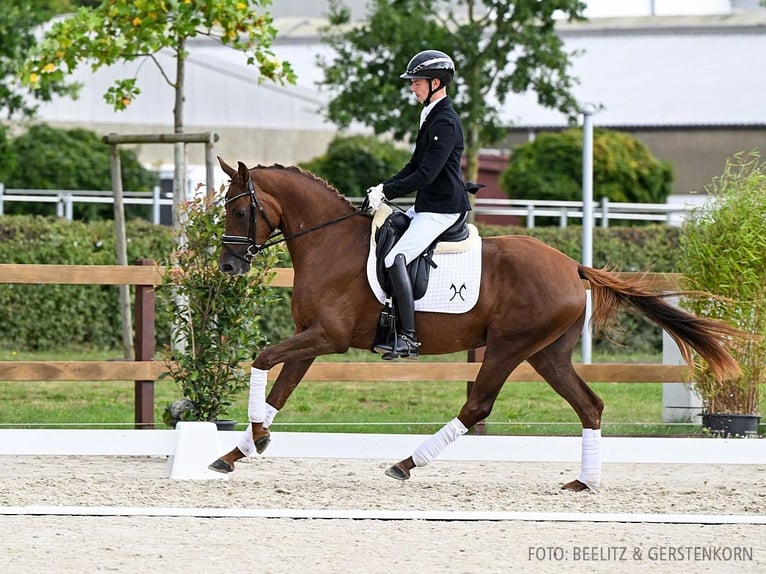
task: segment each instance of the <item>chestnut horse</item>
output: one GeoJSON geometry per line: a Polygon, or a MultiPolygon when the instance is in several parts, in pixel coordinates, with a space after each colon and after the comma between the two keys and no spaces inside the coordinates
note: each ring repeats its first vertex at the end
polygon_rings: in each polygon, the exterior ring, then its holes
{"type": "MultiPolygon", "coordinates": [[[[740,370],[727,348],[742,334],[725,324],[691,315],[665,302],[661,294],[653,293],[640,278],[623,280],[608,271],[589,268],[539,241],[523,235],[483,238],[480,296],[475,306],[464,314],[417,313],[416,322],[422,354],[442,354],[485,347],[484,360],[459,415],[409,457],[389,467],[385,474],[400,480],[408,479],[413,468],[426,464],[468,429],[488,416],[506,379],[525,360],[573,407],[583,426],[582,473],[561,488],[578,491],[599,486],[601,469],[600,432],[603,403],[577,373],[571,358],[586,319],[586,294],[583,279],[589,281],[592,292],[592,327],[607,332],[618,307],[627,303],[665,330],[677,343],[688,364],[692,349],[705,359],[720,378],[735,376],[740,370]]],[[[372,348],[382,307],[368,284],[366,269],[372,221],[324,181],[295,167],[261,166],[249,169],[240,161],[236,170],[218,157],[220,165],[231,180],[227,193],[224,245],[218,266],[221,271],[232,276],[248,272],[252,258],[273,243],[285,241],[294,269],[292,316],[297,329],[293,337],[262,351],[254,362],[251,389],[249,411],[251,423],[238,447],[212,463],[210,469],[231,473],[235,461],[267,448],[271,419],[284,405],[318,355],[372,348]],[[266,372],[279,363],[284,365],[266,398],[266,372]]]]}

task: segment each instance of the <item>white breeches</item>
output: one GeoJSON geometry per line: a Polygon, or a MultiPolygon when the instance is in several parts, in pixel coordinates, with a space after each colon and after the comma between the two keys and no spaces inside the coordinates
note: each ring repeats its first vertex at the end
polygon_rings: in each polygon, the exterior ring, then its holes
{"type": "Polygon", "coordinates": [[[386,268],[392,267],[397,254],[404,254],[407,265],[427,249],[432,242],[443,232],[456,222],[461,214],[449,214],[426,212],[415,212],[414,207],[410,207],[405,214],[411,219],[410,225],[385,258],[384,263],[386,268]]]}

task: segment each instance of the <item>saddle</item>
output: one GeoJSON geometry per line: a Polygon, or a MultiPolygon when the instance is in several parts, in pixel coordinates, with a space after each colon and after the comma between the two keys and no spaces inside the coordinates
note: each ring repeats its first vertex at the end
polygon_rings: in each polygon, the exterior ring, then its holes
{"type": "MultiPolygon", "coordinates": [[[[469,237],[466,212],[451,226],[446,230],[419,256],[406,267],[413,287],[413,295],[415,300],[422,298],[426,292],[431,269],[438,267],[433,260],[433,254],[438,243],[463,241],[469,237]]],[[[409,226],[411,221],[404,212],[396,211],[389,215],[376,232],[375,236],[376,246],[376,272],[379,283],[386,293],[391,293],[391,286],[385,269],[384,260],[386,256],[409,226]]]]}

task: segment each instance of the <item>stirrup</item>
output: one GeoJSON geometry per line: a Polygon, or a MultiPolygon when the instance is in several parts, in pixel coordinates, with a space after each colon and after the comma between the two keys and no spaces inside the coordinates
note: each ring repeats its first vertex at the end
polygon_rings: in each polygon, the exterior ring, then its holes
{"type": "Polygon", "coordinates": [[[389,342],[378,344],[373,347],[373,351],[378,354],[384,355],[393,352],[393,345],[392,341],[387,341],[389,342]]]}
{"type": "Polygon", "coordinates": [[[419,352],[420,344],[415,337],[414,334],[412,336],[401,333],[397,336],[394,348],[390,351],[382,356],[382,360],[392,360],[400,358],[407,358],[413,360],[419,359],[419,352]]]}

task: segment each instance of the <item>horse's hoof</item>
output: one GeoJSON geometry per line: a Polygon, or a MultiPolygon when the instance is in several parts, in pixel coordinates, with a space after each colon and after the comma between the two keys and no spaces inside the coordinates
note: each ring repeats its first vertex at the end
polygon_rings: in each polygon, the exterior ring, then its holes
{"type": "Polygon", "coordinates": [[[257,453],[260,454],[264,452],[270,443],[270,433],[260,437],[254,441],[255,448],[257,453]]]}
{"type": "Polygon", "coordinates": [[[561,486],[561,489],[574,492],[581,492],[585,490],[589,490],[588,486],[578,480],[574,480],[561,486]]]}
{"type": "Polygon", "coordinates": [[[395,464],[388,468],[385,472],[386,475],[395,479],[402,481],[406,480],[410,478],[410,473],[406,470],[395,464]]]}
{"type": "Polygon", "coordinates": [[[234,471],[234,467],[223,460],[219,458],[207,467],[208,469],[220,473],[227,474],[234,471]]]}

